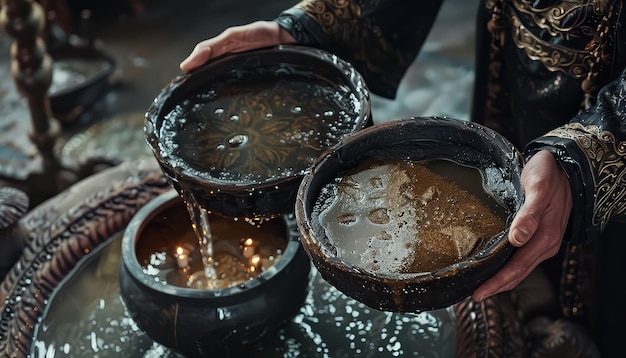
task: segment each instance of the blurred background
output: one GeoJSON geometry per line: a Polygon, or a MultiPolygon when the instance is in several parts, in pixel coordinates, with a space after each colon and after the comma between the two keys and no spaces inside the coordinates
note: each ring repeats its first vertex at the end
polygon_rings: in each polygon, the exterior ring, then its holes
{"type": "MultiPolygon", "coordinates": [[[[70,174],[64,173],[66,186],[98,169],[123,161],[150,154],[143,138],[143,115],[155,96],[180,72],[178,65],[190,52],[198,41],[215,36],[227,27],[275,17],[283,10],[294,5],[297,1],[273,0],[260,2],[255,0],[190,0],[182,1],[160,0],[124,0],[102,1],[66,0],[41,0],[47,18],[45,35],[46,43],[54,61],[52,85],[49,92],[56,118],[61,124],[61,132],[54,145],[54,150],[68,165],[70,174]],[[98,77],[95,82],[89,76],[98,77]]],[[[464,119],[468,118],[474,74],[474,29],[478,0],[444,0],[440,14],[419,56],[409,70],[402,83],[396,99],[388,100],[373,95],[372,112],[375,123],[399,118],[436,115],[464,119]]],[[[17,90],[11,75],[10,47],[15,39],[2,30],[0,34],[0,160],[0,184],[19,187],[29,193],[34,204],[63,189],[63,184],[51,186],[48,174],[42,172],[42,157],[28,135],[32,125],[27,101],[17,90]]]]}

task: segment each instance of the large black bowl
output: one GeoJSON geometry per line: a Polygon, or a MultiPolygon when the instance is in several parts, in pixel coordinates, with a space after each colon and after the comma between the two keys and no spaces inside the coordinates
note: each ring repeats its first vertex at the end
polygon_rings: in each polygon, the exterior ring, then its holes
{"type": "MultiPolygon", "coordinates": [[[[373,308],[386,311],[415,312],[447,307],[469,296],[475,288],[499,270],[512,253],[514,248],[507,239],[511,218],[523,203],[523,195],[520,183],[520,176],[523,161],[521,156],[514,146],[501,136],[488,128],[465,121],[441,118],[412,118],[388,122],[365,129],[351,136],[319,158],[310,173],[304,176],[299,189],[295,212],[304,248],[323,277],[344,293],[373,308]],[[481,169],[492,168],[495,175],[484,185],[505,207],[510,215],[503,231],[490,239],[479,242],[470,255],[451,265],[431,272],[380,274],[352,265],[337,257],[337,249],[332,244],[314,213],[314,207],[322,188],[342,173],[371,158],[378,159],[408,159],[414,161],[437,159],[447,159],[457,163],[481,169]]],[[[344,240],[367,240],[367,237],[345,237],[344,240]]]]}
{"type": "MultiPolygon", "coordinates": [[[[213,60],[194,72],[182,75],[171,82],[156,98],[146,114],[145,134],[154,154],[166,175],[181,194],[190,193],[205,209],[229,216],[258,216],[293,212],[297,188],[302,176],[312,161],[324,150],[336,143],[341,138],[334,138],[310,155],[310,162],[299,168],[290,168],[288,158],[292,158],[294,151],[285,149],[282,143],[285,133],[296,128],[304,134],[313,123],[310,117],[302,123],[302,115],[285,113],[284,103],[271,97],[241,104],[237,98],[228,104],[227,112],[241,114],[238,107],[269,109],[270,114],[282,111],[281,126],[276,126],[274,120],[259,118],[240,120],[236,129],[221,127],[217,130],[207,131],[194,154],[203,162],[192,169],[180,165],[180,156],[173,155],[167,148],[168,131],[164,129],[165,117],[186,101],[205,98],[207,89],[229,87],[232,82],[240,87],[263,81],[302,79],[307,78],[325,83],[336,89],[332,95],[337,96],[340,92],[348,100],[346,112],[354,114],[350,121],[349,131],[342,132],[344,137],[371,124],[369,92],[363,80],[351,65],[333,55],[317,49],[295,46],[280,46],[236,54],[232,54],[213,60]],[[215,162],[207,163],[207,151],[221,143],[224,149],[220,155],[230,155],[234,159],[240,152],[238,146],[231,146],[231,138],[237,138],[238,132],[247,137],[245,146],[255,146],[254,158],[278,175],[261,180],[225,180],[217,174],[208,173],[211,166],[221,164],[215,162]]],[[[312,110],[322,110],[314,107],[321,95],[316,93],[303,93],[299,102],[289,104],[312,110]]],[[[205,122],[223,123],[212,117],[205,122]]],[[[314,117],[320,121],[325,119],[314,117]]]]}

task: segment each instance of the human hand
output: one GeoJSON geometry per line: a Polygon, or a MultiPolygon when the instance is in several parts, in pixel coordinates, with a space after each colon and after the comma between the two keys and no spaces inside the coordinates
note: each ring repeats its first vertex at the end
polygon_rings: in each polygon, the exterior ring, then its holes
{"type": "Polygon", "coordinates": [[[227,53],[234,53],[241,52],[258,48],[273,46],[281,44],[292,44],[296,42],[294,38],[285,30],[276,23],[272,21],[257,21],[246,25],[236,26],[228,28],[217,36],[198,43],[188,57],[180,63],[180,69],[186,73],[202,65],[211,59],[227,53]]]}
{"type": "Polygon", "coordinates": [[[477,302],[495,294],[513,289],[537,267],[543,261],[553,256],[558,252],[568,221],[572,207],[573,200],[568,179],[557,163],[552,154],[547,151],[541,151],[532,156],[522,171],[521,181],[525,196],[525,201],[513,220],[509,233],[509,242],[514,246],[518,247],[509,260],[498,272],[475,290],[472,297],[477,302]]]}

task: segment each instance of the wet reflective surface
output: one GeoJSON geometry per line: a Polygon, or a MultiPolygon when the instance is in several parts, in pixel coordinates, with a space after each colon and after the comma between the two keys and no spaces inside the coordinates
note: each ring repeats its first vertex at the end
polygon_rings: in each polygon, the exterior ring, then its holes
{"type": "MultiPolygon", "coordinates": [[[[453,357],[456,345],[456,330],[452,311],[439,310],[417,314],[402,314],[383,312],[370,309],[344,295],[324,281],[319,274],[313,273],[311,279],[311,289],[298,315],[262,342],[250,353],[250,357],[353,357],[357,355],[364,357],[453,357]]],[[[94,255],[78,266],[50,300],[42,320],[36,329],[35,339],[32,348],[33,357],[115,357],[122,356],[145,357],[179,357],[176,353],[152,341],[132,320],[121,302],[118,280],[121,238],[117,234],[94,255]]]]}

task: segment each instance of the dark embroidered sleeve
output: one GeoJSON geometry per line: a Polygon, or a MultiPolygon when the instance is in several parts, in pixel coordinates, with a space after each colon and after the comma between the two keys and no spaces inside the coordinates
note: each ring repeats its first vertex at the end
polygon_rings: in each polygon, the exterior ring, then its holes
{"type": "Polygon", "coordinates": [[[299,44],[315,47],[328,51],[353,64],[364,77],[371,91],[379,95],[390,98],[395,97],[397,87],[405,72],[418,53],[435,19],[441,4],[441,0],[418,1],[408,0],[305,0],[280,14],[275,21],[292,35],[299,44]]]}
{"type": "Polygon", "coordinates": [[[577,116],[569,123],[552,131],[530,143],[525,150],[528,155],[543,149],[551,150],[568,176],[574,196],[574,206],[570,220],[571,241],[584,242],[598,237],[609,221],[626,219],[626,70],[619,79],[604,87],[600,92],[595,106],[577,116]]]}

